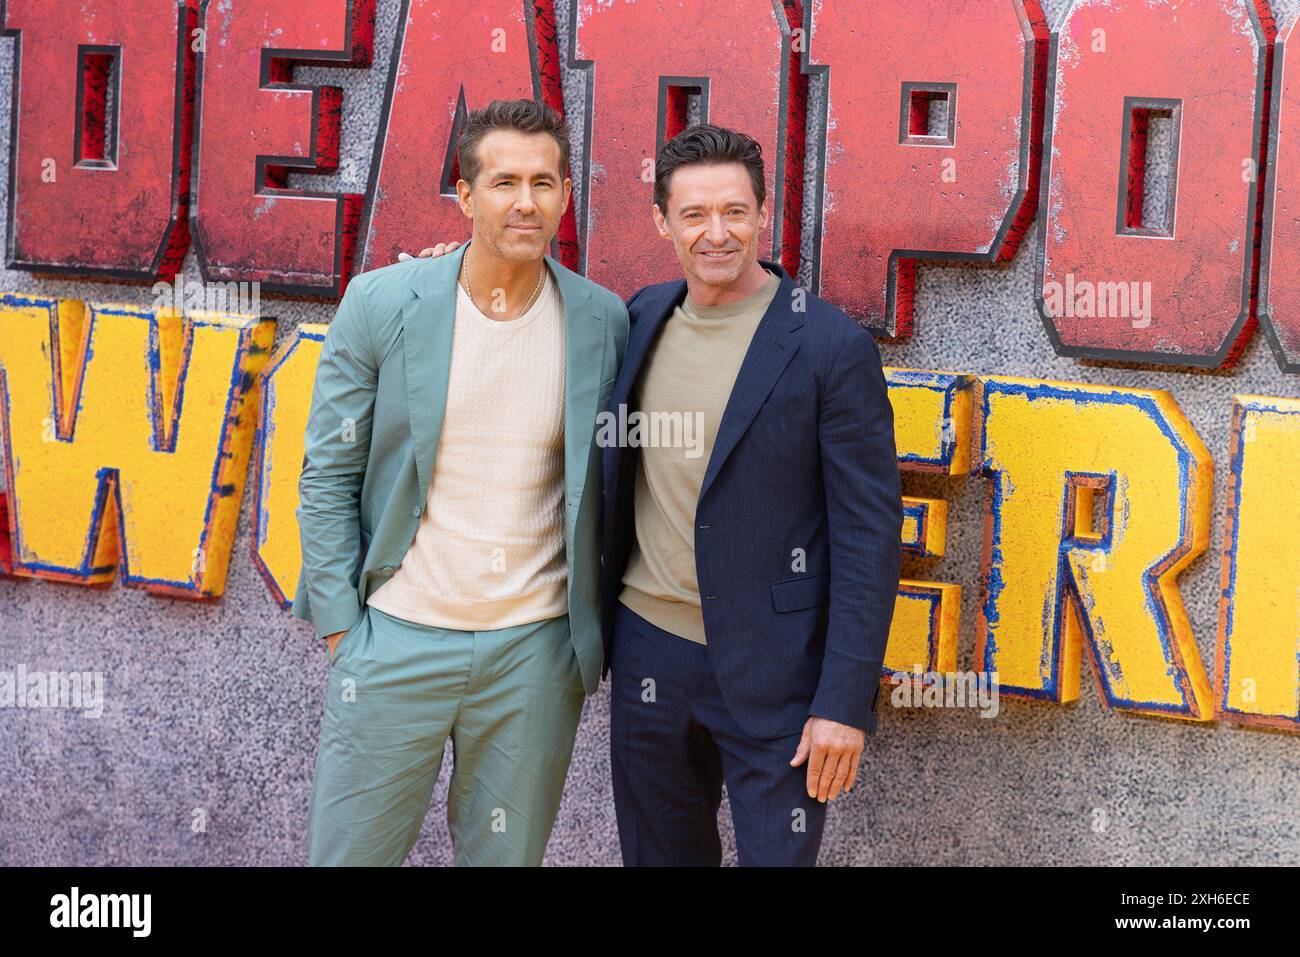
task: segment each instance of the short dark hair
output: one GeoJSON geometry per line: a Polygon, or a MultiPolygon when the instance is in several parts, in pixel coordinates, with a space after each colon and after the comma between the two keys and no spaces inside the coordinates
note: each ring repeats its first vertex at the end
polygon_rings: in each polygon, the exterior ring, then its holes
{"type": "Polygon", "coordinates": [[[560,178],[564,178],[569,165],[570,151],[569,126],[549,105],[532,99],[494,100],[483,108],[469,112],[457,141],[457,158],[461,177],[472,185],[481,169],[481,164],[477,152],[478,143],[489,133],[498,130],[512,130],[524,133],[548,133],[555,139],[560,149],[560,178]]]}
{"type": "Polygon", "coordinates": [[[680,166],[700,164],[709,165],[736,162],[746,167],[759,208],[766,198],[764,167],[761,144],[743,133],[706,123],[689,126],[676,136],[661,146],[656,157],[653,200],[662,213],[666,215],[670,176],[680,166]]]}

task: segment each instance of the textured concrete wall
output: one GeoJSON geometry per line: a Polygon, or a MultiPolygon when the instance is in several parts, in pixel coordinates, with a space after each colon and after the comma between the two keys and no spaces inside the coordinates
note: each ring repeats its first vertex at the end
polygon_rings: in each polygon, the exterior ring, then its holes
{"type": "MultiPolygon", "coordinates": [[[[99,670],[107,676],[105,715],[94,721],[66,711],[0,709],[0,864],[301,864],[306,860],[305,820],[328,664],[308,626],[276,607],[250,561],[250,504],[245,498],[226,595],[212,605],[156,597],[116,585],[104,591],[31,580],[0,580],[0,669],[99,670]],[[200,807],[208,813],[207,832],[193,834],[190,820],[200,807]]],[[[831,808],[821,859],[822,864],[1161,864],[1296,863],[1300,856],[1294,786],[1300,775],[1300,740],[1287,735],[1137,718],[1105,711],[1087,674],[1080,701],[1071,707],[1003,700],[998,718],[986,721],[973,710],[882,710],[879,733],[868,741],[857,788],[831,808]]],[[[1195,374],[1055,357],[1032,303],[1034,227],[1013,263],[1003,267],[920,267],[916,335],[903,345],[882,348],[888,364],[1170,389],[1218,462],[1210,547],[1182,577],[1183,594],[1206,668],[1213,664],[1230,397],[1235,392],[1296,396],[1300,379],[1280,373],[1261,335],[1255,336],[1233,374],[1195,374]]],[[[608,764],[608,686],[587,702],[564,802],[547,855],[551,864],[617,864],[618,858],[608,764]]],[[[343,154],[337,176],[304,180],[305,186],[363,191],[396,27],[398,0],[380,0],[375,65],[369,72],[307,68],[298,75],[345,87],[343,154]]],[[[981,536],[982,482],[951,482],[948,554],[927,576],[964,585],[959,667],[972,668],[981,536]]],[[[1,272],[0,288],[99,300],[152,301],[146,287],[40,280],[18,272],[1,272]]],[[[410,864],[436,864],[451,860],[444,815],[449,759],[410,864]]],[[[277,301],[266,308],[279,318],[278,346],[300,322],[328,322],[333,309],[317,304],[277,301]]],[[[10,104],[13,42],[0,41],[0,104],[10,104]]],[[[726,860],[735,862],[728,812],[720,813],[726,860]]],[[[582,78],[566,79],[568,103],[581,109],[582,78]]],[[[9,123],[0,124],[0,163],[8,160],[9,123]]],[[[1053,25],[1067,4],[1054,0],[1046,8],[1053,25]]],[[[411,236],[412,248],[440,237],[411,236]]],[[[184,276],[199,278],[192,254],[184,276]]]]}

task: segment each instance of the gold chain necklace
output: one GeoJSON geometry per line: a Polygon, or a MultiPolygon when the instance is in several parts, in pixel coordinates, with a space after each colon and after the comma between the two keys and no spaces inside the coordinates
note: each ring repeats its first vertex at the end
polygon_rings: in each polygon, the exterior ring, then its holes
{"type": "MultiPolygon", "coordinates": [[[[521,311],[520,316],[526,314],[541,290],[546,271],[545,263],[543,262],[536,287],[521,311]]],[[[461,278],[467,293],[473,302],[473,295],[468,277],[467,262],[468,256],[467,252],[462,258],[461,278]]]]}

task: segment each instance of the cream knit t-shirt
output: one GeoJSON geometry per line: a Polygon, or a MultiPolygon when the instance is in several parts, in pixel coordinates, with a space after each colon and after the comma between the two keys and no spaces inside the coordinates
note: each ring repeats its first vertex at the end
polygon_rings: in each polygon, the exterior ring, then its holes
{"type": "Polygon", "coordinates": [[[564,399],[565,357],[563,303],[548,269],[544,268],[544,287],[530,310],[514,320],[499,321],[481,313],[458,282],[447,404],[432,477],[415,537],[394,576],[369,596],[369,605],[408,621],[456,630],[492,630],[556,617],[567,612],[567,573],[564,534],[564,399]]]}

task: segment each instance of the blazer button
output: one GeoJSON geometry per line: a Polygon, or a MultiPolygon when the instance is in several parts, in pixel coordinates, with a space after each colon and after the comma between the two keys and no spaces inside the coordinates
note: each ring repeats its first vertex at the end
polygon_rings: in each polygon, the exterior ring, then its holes
{"type": "Polygon", "coordinates": [[[417,505],[412,508],[412,515],[416,517],[420,516],[422,512],[421,506],[417,505]]]}
{"type": "Polygon", "coordinates": [[[381,573],[385,575],[392,575],[395,571],[394,567],[390,566],[386,566],[381,569],[381,573]]]}

